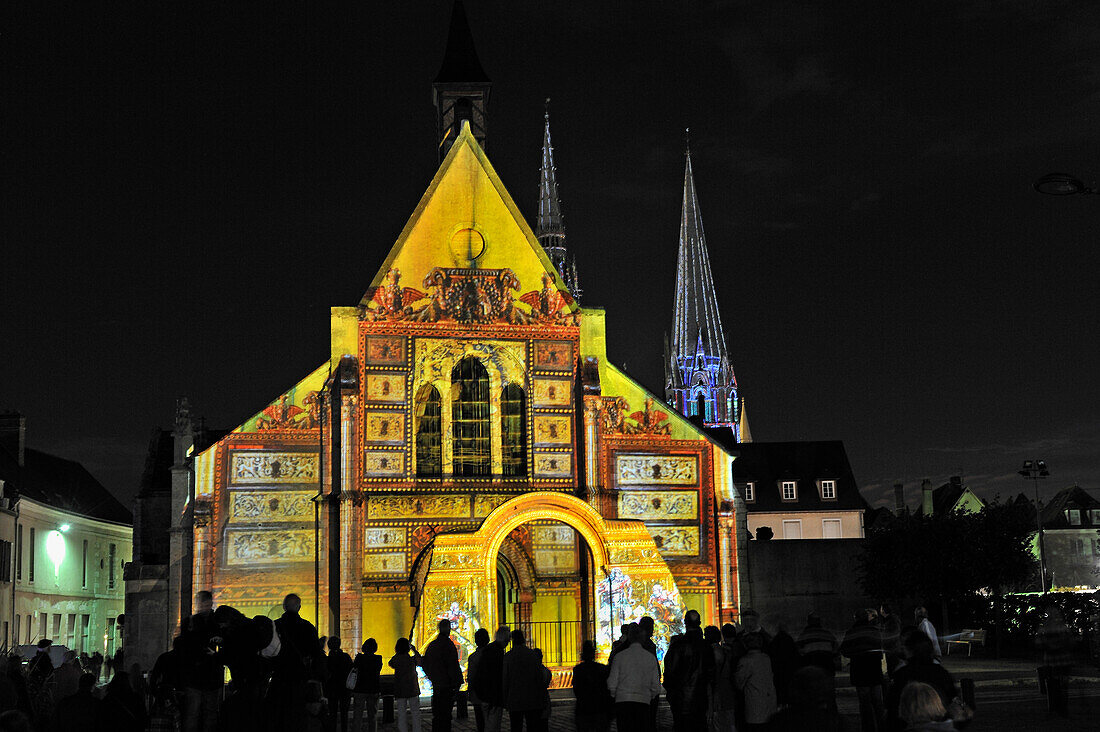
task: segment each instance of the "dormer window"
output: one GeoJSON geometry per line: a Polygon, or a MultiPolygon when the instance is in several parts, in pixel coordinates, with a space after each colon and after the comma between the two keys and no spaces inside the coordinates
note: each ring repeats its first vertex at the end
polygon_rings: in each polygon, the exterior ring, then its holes
{"type": "Polygon", "coordinates": [[[1079,509],[1067,509],[1065,513],[1068,521],[1071,526],[1077,526],[1081,525],[1081,513],[1079,509]]]}
{"type": "Polygon", "coordinates": [[[822,480],[820,484],[821,486],[821,497],[825,500],[836,500],[836,482],[833,480],[822,480]]]}
{"type": "Polygon", "coordinates": [[[755,502],[755,483],[750,482],[745,484],[744,495],[744,500],[747,502],[755,502]]]}
{"type": "Polygon", "coordinates": [[[781,484],[781,497],[783,501],[797,501],[797,483],[794,481],[783,481],[781,484]]]}
{"type": "Polygon", "coordinates": [[[1091,523],[1095,525],[1100,525],[1100,509],[1090,509],[1091,519],[1091,523]]]}

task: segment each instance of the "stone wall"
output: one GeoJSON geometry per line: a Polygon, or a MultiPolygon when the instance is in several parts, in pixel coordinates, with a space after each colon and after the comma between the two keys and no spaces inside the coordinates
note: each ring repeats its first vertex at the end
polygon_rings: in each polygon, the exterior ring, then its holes
{"type": "Polygon", "coordinates": [[[766,628],[773,633],[778,622],[785,621],[789,632],[796,637],[805,624],[805,619],[809,612],[815,611],[822,616],[824,626],[840,633],[851,625],[854,611],[859,607],[874,606],[875,602],[865,597],[860,589],[857,576],[859,555],[863,544],[863,539],[807,540],[749,541],[746,547],[748,565],[742,572],[743,609],[750,607],[759,612],[766,628]]]}

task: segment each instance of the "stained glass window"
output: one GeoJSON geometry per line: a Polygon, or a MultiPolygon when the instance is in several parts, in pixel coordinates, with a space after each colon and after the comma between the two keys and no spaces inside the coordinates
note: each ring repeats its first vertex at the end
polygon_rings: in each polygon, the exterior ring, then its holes
{"type": "Polygon", "coordinates": [[[456,365],[451,374],[452,384],[453,475],[457,477],[488,476],[491,471],[491,457],[489,379],[484,367],[475,357],[467,356],[456,365]]]}
{"type": "Polygon", "coordinates": [[[441,398],[438,390],[429,386],[423,391],[417,403],[416,412],[416,471],[418,477],[442,477],[441,410],[441,398]]]}
{"type": "Polygon", "coordinates": [[[501,401],[502,439],[502,460],[503,476],[525,476],[527,472],[526,467],[526,451],[527,433],[526,414],[524,406],[524,390],[516,384],[510,384],[503,389],[501,401]]]}

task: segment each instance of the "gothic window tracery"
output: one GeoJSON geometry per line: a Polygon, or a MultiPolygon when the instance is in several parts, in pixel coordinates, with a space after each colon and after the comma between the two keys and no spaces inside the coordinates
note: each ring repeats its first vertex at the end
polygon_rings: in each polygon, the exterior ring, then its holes
{"type": "Polygon", "coordinates": [[[490,475],[491,470],[491,446],[489,380],[487,371],[478,359],[472,356],[467,356],[457,363],[451,373],[452,391],[453,475],[457,477],[473,477],[490,475]]]}
{"type": "Polygon", "coordinates": [[[524,402],[524,390],[516,384],[509,384],[503,388],[501,399],[502,443],[502,467],[503,475],[517,477],[526,475],[527,471],[526,449],[527,439],[527,431],[526,412],[524,402]]]}
{"type": "Polygon", "coordinates": [[[431,386],[426,386],[417,400],[416,411],[416,469],[418,477],[440,478],[442,474],[442,452],[441,397],[439,391],[431,386]]]}

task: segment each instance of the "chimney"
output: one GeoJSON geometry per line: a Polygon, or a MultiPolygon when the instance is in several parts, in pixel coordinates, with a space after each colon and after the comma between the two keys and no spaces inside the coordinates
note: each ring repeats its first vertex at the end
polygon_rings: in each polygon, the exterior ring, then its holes
{"type": "Polygon", "coordinates": [[[957,487],[962,487],[962,476],[950,476],[950,485],[957,487]]]}
{"type": "Polygon", "coordinates": [[[924,478],[921,483],[922,495],[922,513],[926,516],[932,516],[933,512],[933,496],[932,485],[930,479],[924,478]]]}
{"type": "Polygon", "coordinates": [[[20,467],[24,466],[25,452],[25,417],[20,413],[12,411],[0,413],[0,444],[10,452],[12,456],[16,458],[20,467]]]}
{"type": "Polygon", "coordinates": [[[894,483],[895,510],[895,514],[899,517],[903,515],[906,508],[904,498],[904,485],[901,481],[894,483]]]}

